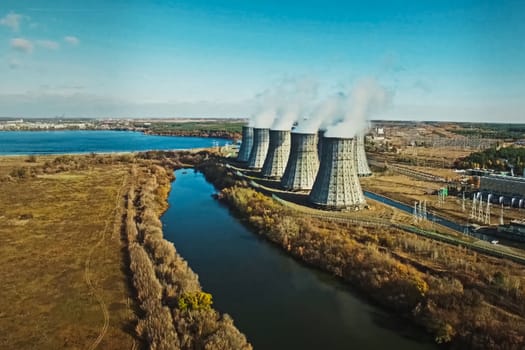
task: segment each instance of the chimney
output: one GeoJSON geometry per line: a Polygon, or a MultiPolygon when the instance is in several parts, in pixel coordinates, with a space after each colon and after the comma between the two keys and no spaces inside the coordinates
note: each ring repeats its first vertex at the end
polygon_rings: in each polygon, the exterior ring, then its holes
{"type": "Polygon", "coordinates": [[[269,148],[262,170],[262,176],[269,178],[281,178],[285,170],[289,158],[291,143],[291,132],[288,130],[269,130],[269,148]]]}
{"type": "Polygon", "coordinates": [[[291,147],[290,154],[286,168],[281,181],[281,185],[284,189],[293,191],[302,190],[311,190],[316,175],[319,168],[319,160],[317,152],[317,133],[291,133],[291,147]]]}
{"type": "Polygon", "coordinates": [[[361,187],[357,173],[355,158],[356,147],[357,143],[353,139],[347,138],[332,138],[324,137],[323,144],[323,151],[319,171],[317,175],[311,192],[309,198],[312,203],[325,208],[338,210],[347,209],[360,209],[365,203],[365,199],[361,187]]]}

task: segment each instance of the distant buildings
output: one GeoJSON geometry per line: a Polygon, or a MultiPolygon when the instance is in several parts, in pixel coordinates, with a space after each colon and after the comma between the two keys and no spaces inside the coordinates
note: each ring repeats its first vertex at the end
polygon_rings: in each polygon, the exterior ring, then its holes
{"type": "Polygon", "coordinates": [[[525,177],[517,177],[498,175],[485,175],[480,177],[480,191],[493,194],[495,196],[503,196],[507,198],[507,200],[514,198],[525,198],[525,177]]]}

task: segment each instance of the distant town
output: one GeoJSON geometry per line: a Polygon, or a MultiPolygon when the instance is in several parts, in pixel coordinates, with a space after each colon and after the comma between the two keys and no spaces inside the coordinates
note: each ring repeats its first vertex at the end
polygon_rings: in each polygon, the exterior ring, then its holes
{"type": "MultiPolygon", "coordinates": [[[[73,118],[40,118],[36,119],[10,118],[0,118],[0,131],[25,131],[48,130],[123,130],[142,131],[149,128],[154,124],[185,123],[196,123],[225,121],[220,118],[174,118],[158,119],[154,118],[150,119],[132,119],[110,118],[97,119],[85,118],[81,119],[73,118]]],[[[245,121],[244,119],[227,119],[233,123],[245,121]]]]}

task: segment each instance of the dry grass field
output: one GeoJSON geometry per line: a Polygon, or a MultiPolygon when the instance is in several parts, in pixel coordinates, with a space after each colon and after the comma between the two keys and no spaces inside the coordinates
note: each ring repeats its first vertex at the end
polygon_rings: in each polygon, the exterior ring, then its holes
{"type": "Polygon", "coordinates": [[[120,164],[91,164],[82,170],[62,171],[55,174],[35,174],[26,178],[13,178],[8,176],[14,169],[40,166],[56,157],[37,157],[36,162],[27,162],[27,158],[13,157],[1,157],[0,162],[0,278],[2,285],[0,292],[0,349],[94,349],[128,349],[134,346],[133,329],[134,311],[125,270],[120,232],[124,193],[128,186],[129,166],[120,164]]]}

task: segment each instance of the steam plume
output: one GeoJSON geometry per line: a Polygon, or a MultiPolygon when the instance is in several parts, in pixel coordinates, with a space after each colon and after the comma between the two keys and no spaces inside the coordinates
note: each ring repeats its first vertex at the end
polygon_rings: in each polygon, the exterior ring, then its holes
{"type": "Polygon", "coordinates": [[[269,128],[277,130],[290,130],[293,124],[303,115],[308,112],[311,107],[311,103],[315,98],[317,94],[317,82],[311,79],[303,78],[301,79],[289,78],[283,80],[275,88],[267,90],[256,96],[257,104],[257,109],[250,121],[250,126],[261,128],[269,128]]]}
{"type": "Polygon", "coordinates": [[[250,125],[259,128],[269,128],[277,130],[290,130],[293,124],[297,121],[296,132],[305,133],[315,133],[319,129],[326,129],[326,137],[338,137],[351,138],[364,131],[367,126],[367,121],[372,114],[379,112],[387,107],[391,99],[391,94],[373,78],[360,79],[350,91],[340,91],[315,103],[317,95],[318,82],[308,79],[285,79],[276,87],[265,91],[257,96],[257,109],[250,121],[250,125]]]}
{"type": "Polygon", "coordinates": [[[367,126],[367,121],[372,114],[382,111],[388,106],[392,95],[374,79],[368,78],[357,82],[349,95],[348,93],[342,101],[342,115],[340,120],[327,127],[325,136],[330,137],[342,137],[351,138],[364,131],[367,126]]]}

